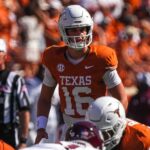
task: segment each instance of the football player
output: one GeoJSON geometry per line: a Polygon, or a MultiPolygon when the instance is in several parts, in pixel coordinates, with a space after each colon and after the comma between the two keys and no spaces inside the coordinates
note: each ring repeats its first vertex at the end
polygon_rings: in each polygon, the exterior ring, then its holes
{"type": "Polygon", "coordinates": [[[64,46],[54,46],[47,48],[44,52],[42,61],[45,68],[45,74],[42,88],[40,96],[38,103],[37,118],[37,133],[36,144],[43,138],[48,138],[47,134],[45,131],[47,120],[48,115],[51,105],[51,98],[53,94],[56,84],[59,84],[59,92],[60,98],[61,110],[65,124],[69,127],[73,123],[80,120],[84,119],[86,111],[92,101],[94,101],[98,97],[106,95],[106,88],[108,93],[120,100],[125,108],[126,109],[128,104],[127,97],[125,92],[124,87],[118,74],[116,70],[118,63],[115,51],[108,47],[103,45],[99,45],[95,46],[91,44],[92,42],[93,21],[88,11],[79,5],[71,5],[66,7],[60,16],[58,24],[59,28],[62,38],[66,45],[64,46]]]}
{"type": "Polygon", "coordinates": [[[112,150],[110,149],[119,150],[148,150],[150,147],[150,127],[140,123],[133,120],[127,119],[125,115],[125,111],[122,104],[121,105],[120,101],[112,97],[107,96],[103,96],[103,97],[98,98],[92,103],[88,109],[86,116],[86,119],[91,121],[94,122],[99,129],[101,131],[104,138],[104,146],[105,144],[107,150],[112,150]]]}
{"type": "Polygon", "coordinates": [[[61,150],[105,150],[104,144],[103,141],[103,137],[102,135],[94,123],[87,121],[81,121],[74,123],[67,131],[66,137],[66,141],[61,141],[58,143],[48,143],[50,142],[46,139],[42,139],[42,141],[38,144],[36,144],[30,147],[21,150],[24,150],[61,150]]]}

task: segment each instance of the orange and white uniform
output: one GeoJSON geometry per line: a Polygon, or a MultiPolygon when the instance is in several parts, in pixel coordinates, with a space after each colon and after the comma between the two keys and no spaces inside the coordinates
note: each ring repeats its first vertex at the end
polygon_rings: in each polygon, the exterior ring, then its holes
{"type": "Polygon", "coordinates": [[[127,125],[127,126],[124,133],[120,143],[117,147],[118,150],[146,150],[150,149],[150,127],[147,126],[138,122],[132,120],[128,120],[127,125]]]}
{"type": "Polygon", "coordinates": [[[61,111],[62,111],[65,123],[68,121],[72,120],[71,123],[73,123],[75,118],[79,119],[83,119],[85,115],[87,109],[91,102],[98,97],[106,95],[106,88],[110,88],[114,87],[119,84],[121,81],[116,71],[118,63],[115,51],[109,47],[103,46],[93,46],[95,45],[89,47],[89,53],[85,56],[84,56],[83,60],[76,64],[70,62],[68,59],[66,50],[68,46],[64,46],[58,47],[57,46],[49,47],[43,54],[43,60],[42,58],[43,63],[46,68],[46,74],[49,74],[46,81],[45,76],[43,82],[45,85],[53,87],[58,83],[59,85],[59,91],[61,107],[61,111]]]}

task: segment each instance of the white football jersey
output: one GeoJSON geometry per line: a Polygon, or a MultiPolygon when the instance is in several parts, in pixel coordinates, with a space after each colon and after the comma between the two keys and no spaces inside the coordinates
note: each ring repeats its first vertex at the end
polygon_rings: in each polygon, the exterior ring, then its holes
{"type": "Polygon", "coordinates": [[[66,141],[68,142],[64,141],[60,141],[60,143],[47,143],[45,142],[46,143],[41,143],[34,145],[33,146],[22,149],[20,150],[98,150],[95,148],[90,144],[84,141],[77,140],[79,141],[74,141],[70,142],[66,141]]]}

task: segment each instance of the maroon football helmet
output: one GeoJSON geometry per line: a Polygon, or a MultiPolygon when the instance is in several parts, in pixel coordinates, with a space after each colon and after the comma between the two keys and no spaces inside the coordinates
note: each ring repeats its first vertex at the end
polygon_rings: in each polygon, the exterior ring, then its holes
{"type": "Polygon", "coordinates": [[[75,123],[67,130],[66,137],[66,141],[82,140],[90,143],[93,147],[101,149],[104,149],[102,148],[103,146],[103,140],[102,136],[99,135],[102,135],[98,129],[97,129],[95,124],[89,121],[80,121],[75,123]]]}

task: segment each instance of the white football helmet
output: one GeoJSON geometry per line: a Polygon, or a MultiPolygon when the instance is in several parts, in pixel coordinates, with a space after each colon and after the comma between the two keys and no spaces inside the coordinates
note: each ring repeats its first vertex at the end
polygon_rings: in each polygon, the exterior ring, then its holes
{"type": "Polygon", "coordinates": [[[116,146],[120,141],[123,133],[126,126],[126,117],[124,108],[120,101],[112,97],[108,96],[105,96],[98,98],[90,105],[86,114],[86,120],[90,120],[90,121],[94,122],[101,131],[104,138],[104,144],[107,150],[109,150],[116,146]]]}
{"type": "Polygon", "coordinates": [[[60,32],[63,40],[68,46],[77,50],[81,50],[83,48],[88,46],[92,41],[92,35],[93,25],[93,21],[90,15],[85,8],[84,8],[79,5],[71,5],[65,8],[60,16],[58,23],[60,32]],[[66,31],[70,28],[77,28],[79,27],[87,27],[87,35],[72,36],[68,36],[66,31]],[[78,43],[77,39],[78,38],[80,37],[83,40],[79,42],[78,43]]]}

